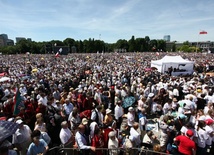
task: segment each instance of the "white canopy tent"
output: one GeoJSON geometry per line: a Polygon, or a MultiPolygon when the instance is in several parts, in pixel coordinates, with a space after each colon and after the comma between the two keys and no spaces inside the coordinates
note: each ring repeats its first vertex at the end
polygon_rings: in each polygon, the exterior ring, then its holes
{"type": "Polygon", "coordinates": [[[180,56],[164,56],[162,59],[158,60],[151,61],[151,67],[156,67],[159,72],[164,73],[169,70],[167,69],[171,67],[173,68],[173,75],[174,74],[192,74],[193,72],[194,62],[187,60],[184,59],[180,56]],[[174,70],[175,68],[176,70],[175,72],[174,70]]]}

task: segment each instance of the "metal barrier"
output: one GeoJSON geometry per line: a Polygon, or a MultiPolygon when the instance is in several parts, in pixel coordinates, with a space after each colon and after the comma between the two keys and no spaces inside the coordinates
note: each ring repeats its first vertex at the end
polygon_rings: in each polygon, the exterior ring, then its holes
{"type": "Polygon", "coordinates": [[[160,152],[155,151],[146,149],[136,148],[125,149],[123,148],[110,149],[106,148],[96,148],[96,152],[94,152],[90,150],[81,150],[77,148],[69,148],[55,147],[48,150],[47,155],[80,155],[96,155],[97,152],[99,152],[104,155],[171,155],[171,154],[160,152]]]}

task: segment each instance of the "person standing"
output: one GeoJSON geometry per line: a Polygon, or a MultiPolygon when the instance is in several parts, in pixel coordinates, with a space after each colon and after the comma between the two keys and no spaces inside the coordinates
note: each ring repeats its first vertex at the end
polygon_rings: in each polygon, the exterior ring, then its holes
{"type": "MultiPolygon", "coordinates": [[[[73,146],[74,138],[73,138],[71,130],[68,128],[68,124],[67,121],[63,121],[61,124],[61,128],[62,127],[60,132],[60,136],[59,134],[61,142],[64,148],[72,148],[73,146]]],[[[68,155],[73,152],[71,151],[73,150],[65,150],[65,154],[68,155]]]]}
{"type": "Polygon", "coordinates": [[[109,155],[118,155],[119,153],[119,151],[117,150],[119,146],[119,143],[117,138],[116,137],[116,133],[113,131],[112,131],[107,135],[109,136],[108,145],[108,149],[111,149],[109,151],[109,155]]]}
{"type": "Polygon", "coordinates": [[[27,153],[27,155],[45,155],[49,148],[46,142],[42,139],[40,139],[41,133],[39,130],[34,130],[31,135],[32,141],[32,142],[29,147],[27,153]]]}
{"type": "Polygon", "coordinates": [[[85,126],[81,124],[78,126],[78,130],[75,135],[75,139],[77,143],[78,147],[80,150],[80,155],[88,155],[90,151],[89,150],[95,151],[97,149],[94,147],[89,145],[89,142],[88,142],[86,137],[84,133],[85,133],[85,126]]]}
{"type": "Polygon", "coordinates": [[[190,139],[194,134],[191,130],[187,130],[186,135],[180,135],[174,138],[175,143],[176,142],[179,142],[178,150],[181,155],[196,155],[196,146],[194,141],[190,139]]]}
{"type": "Polygon", "coordinates": [[[28,148],[31,142],[31,134],[32,132],[30,128],[28,127],[30,126],[24,125],[24,122],[20,119],[15,122],[20,125],[19,128],[18,128],[13,136],[13,144],[17,147],[19,151],[19,155],[26,155],[27,148],[28,148]]]}

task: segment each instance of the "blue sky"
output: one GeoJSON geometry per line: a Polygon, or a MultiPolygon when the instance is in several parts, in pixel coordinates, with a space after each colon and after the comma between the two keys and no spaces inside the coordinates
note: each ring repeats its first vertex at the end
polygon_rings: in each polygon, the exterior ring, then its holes
{"type": "Polygon", "coordinates": [[[152,39],[162,39],[164,35],[171,35],[171,41],[175,40],[181,42],[188,40],[191,41],[214,41],[214,0],[0,0],[0,33],[7,33],[10,39],[15,39],[15,37],[22,37],[31,38],[36,41],[49,41],[54,39],[63,40],[68,37],[78,40],[82,40],[90,38],[100,39],[109,43],[113,43],[120,39],[125,39],[129,40],[133,34],[136,38],[148,36],[152,39]],[[207,31],[208,35],[198,35],[201,30],[207,31]]]}

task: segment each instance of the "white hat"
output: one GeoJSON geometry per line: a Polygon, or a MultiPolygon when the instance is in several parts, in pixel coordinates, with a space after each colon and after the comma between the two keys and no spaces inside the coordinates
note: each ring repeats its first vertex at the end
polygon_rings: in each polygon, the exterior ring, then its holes
{"type": "Polygon", "coordinates": [[[88,124],[88,120],[85,118],[82,119],[82,124],[84,125],[88,124]]]}
{"type": "Polygon", "coordinates": [[[11,122],[15,121],[14,120],[13,116],[11,119],[10,117],[7,121],[11,122]]]}
{"type": "Polygon", "coordinates": [[[134,110],[134,108],[133,107],[130,107],[129,106],[128,111],[133,112],[134,110]]]}
{"type": "Polygon", "coordinates": [[[112,113],[111,112],[111,110],[110,109],[106,109],[106,114],[112,113]]]}
{"type": "Polygon", "coordinates": [[[20,119],[15,122],[18,124],[22,124],[24,122],[20,119]]]}
{"type": "Polygon", "coordinates": [[[154,96],[154,93],[149,93],[148,97],[150,97],[150,98],[154,96]]]}

